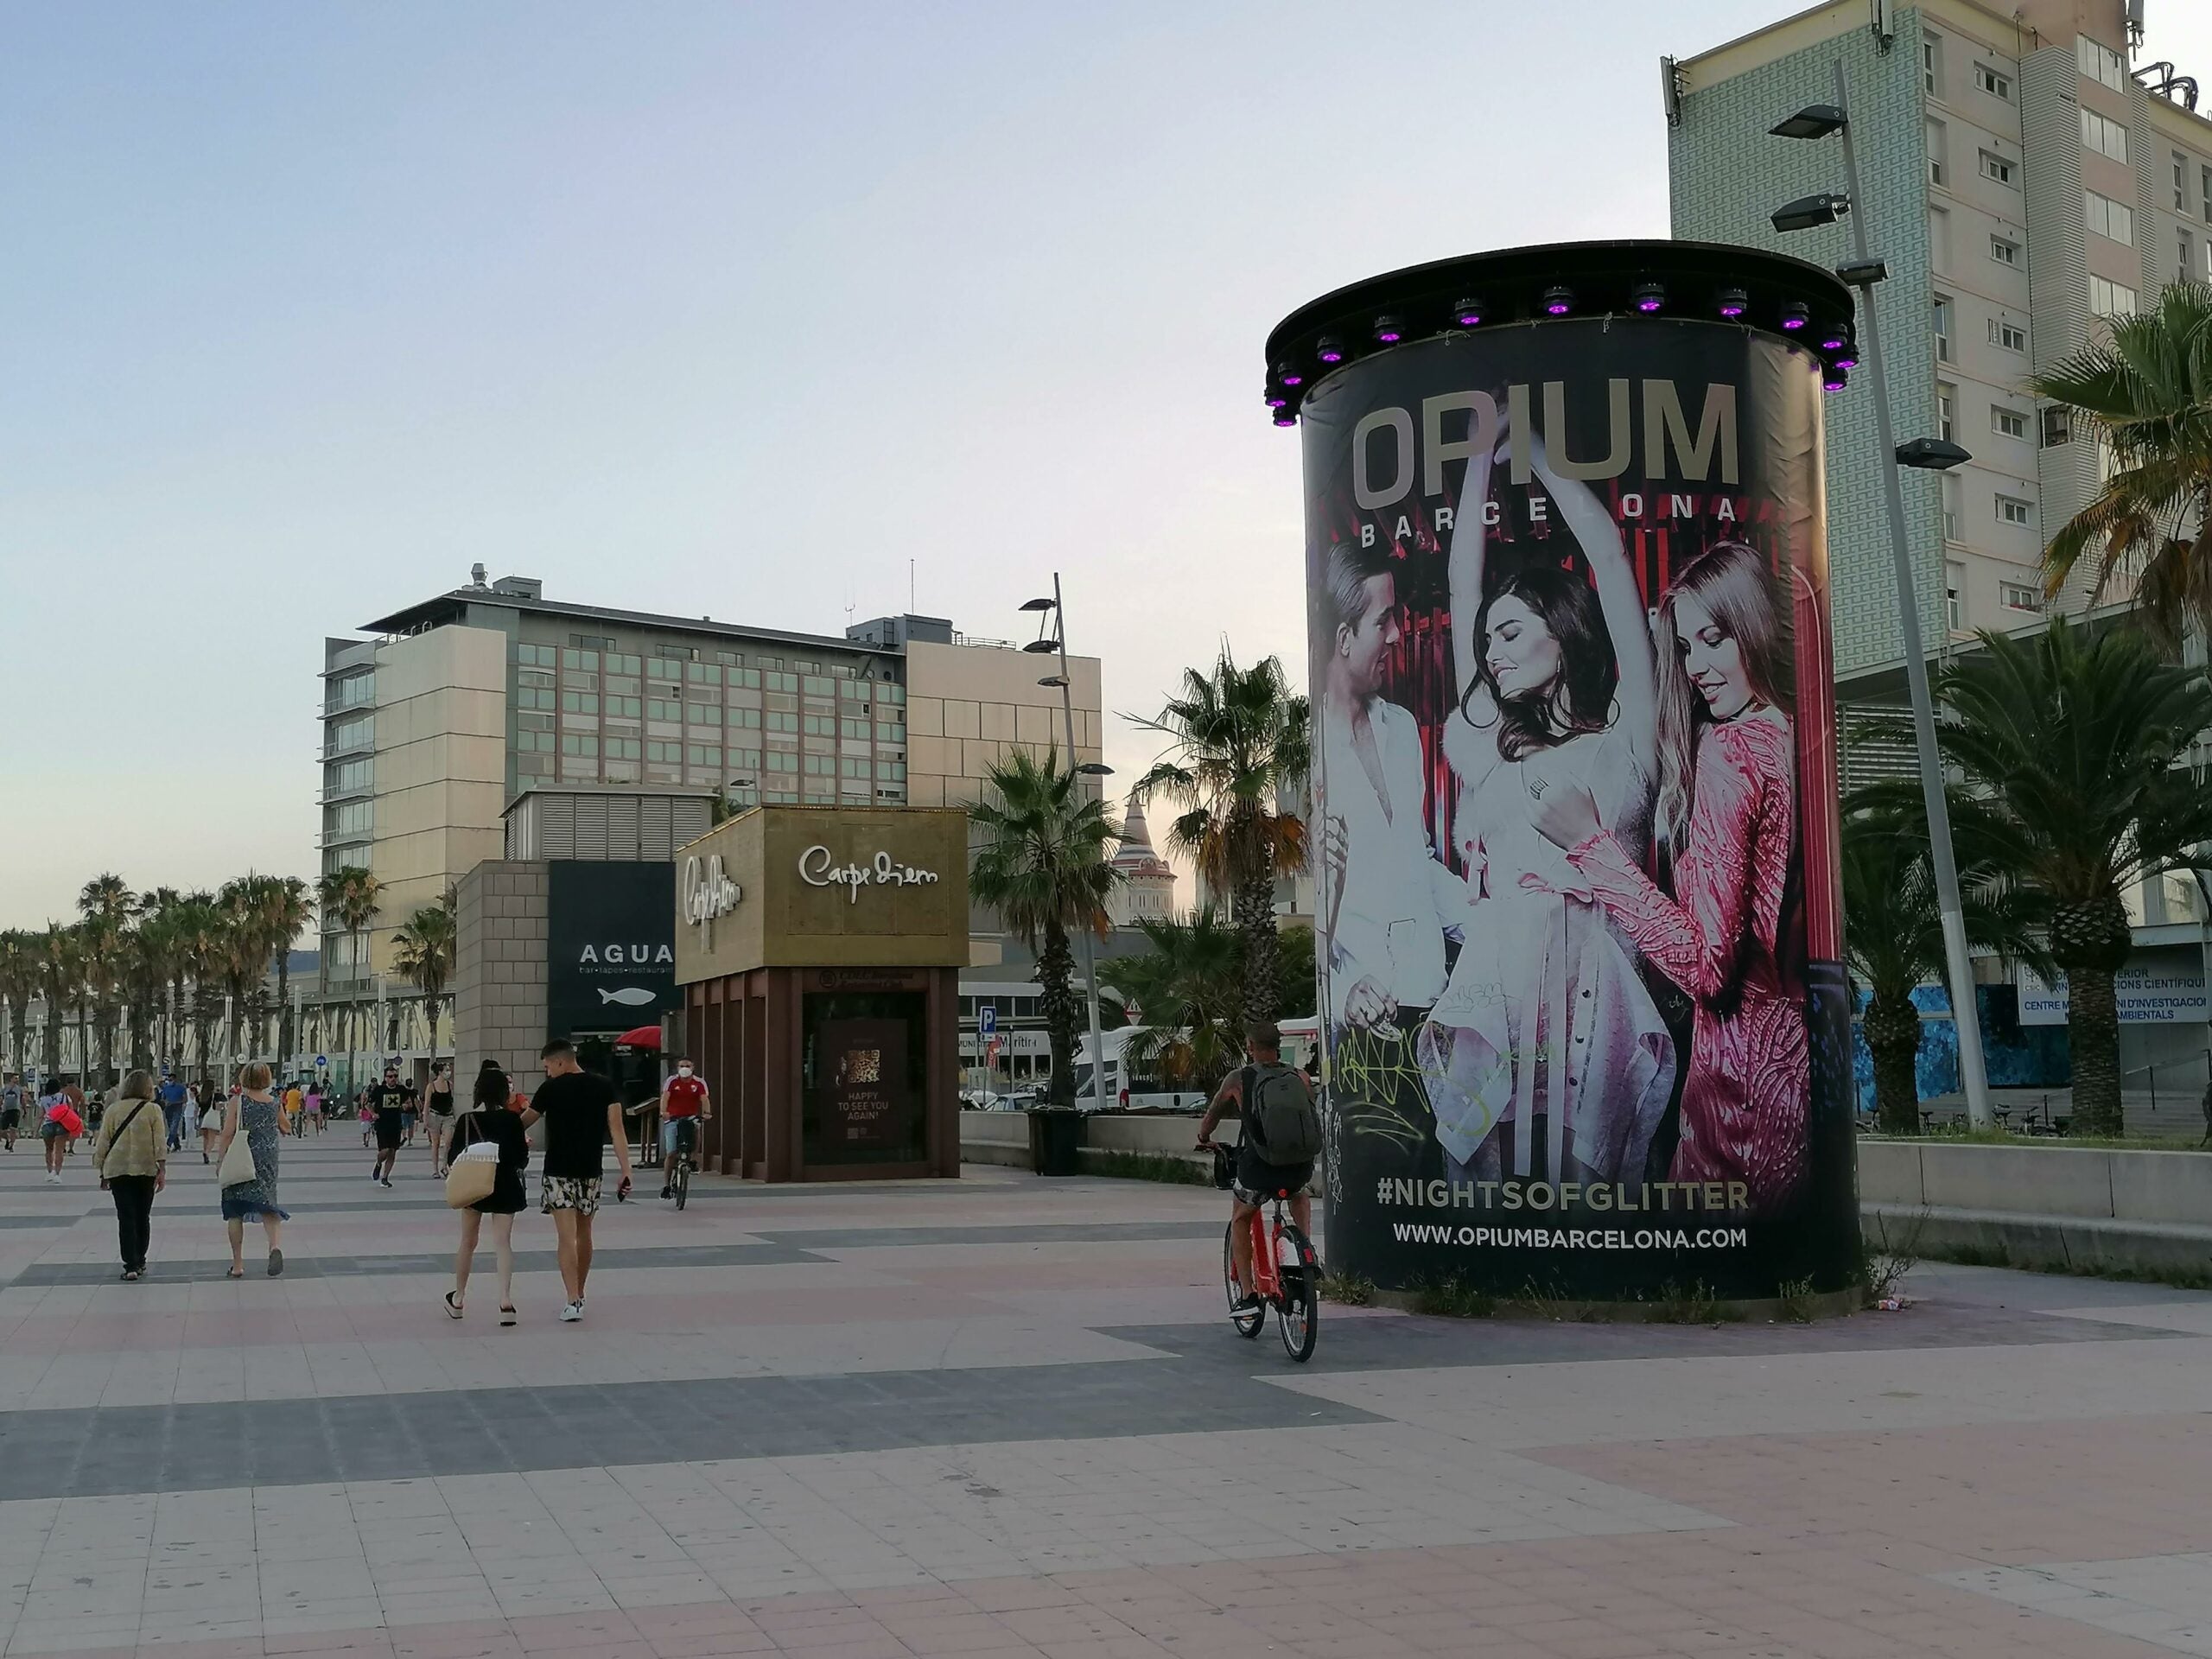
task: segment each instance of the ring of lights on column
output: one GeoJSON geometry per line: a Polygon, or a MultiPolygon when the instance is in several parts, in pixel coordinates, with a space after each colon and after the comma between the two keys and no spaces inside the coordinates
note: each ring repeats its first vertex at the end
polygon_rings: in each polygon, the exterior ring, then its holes
{"type": "Polygon", "coordinates": [[[1656,242],[1538,247],[1441,262],[1367,280],[1301,308],[1269,337],[1267,398],[1278,423],[1303,427],[1311,691],[1317,722],[1312,825],[1326,1088],[1328,1243],[1332,1265],[1395,1290],[1452,1279],[1498,1294],[1635,1300],[1694,1290],[1736,1299],[1846,1285],[1857,1257],[1847,992],[1842,964],[1822,461],[1822,391],[1844,385],[1855,353],[1850,292],[1819,267],[1745,249],[1656,242]]]}

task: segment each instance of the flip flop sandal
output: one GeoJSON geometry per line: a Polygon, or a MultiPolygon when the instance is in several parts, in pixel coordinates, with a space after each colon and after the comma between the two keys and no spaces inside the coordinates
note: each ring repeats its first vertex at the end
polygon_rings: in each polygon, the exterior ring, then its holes
{"type": "Polygon", "coordinates": [[[226,1277],[232,1280],[240,1280],[244,1278],[245,1273],[242,1266],[233,1266],[227,1270],[226,1277]]]}
{"type": "Polygon", "coordinates": [[[457,1320],[464,1317],[463,1307],[451,1290],[443,1294],[443,1302],[449,1317],[457,1320]]]}
{"type": "Polygon", "coordinates": [[[499,1323],[503,1326],[512,1327],[518,1323],[516,1309],[512,1306],[503,1305],[500,1310],[501,1317],[499,1323]]]}
{"type": "Polygon", "coordinates": [[[280,1276],[284,1270],[283,1256],[281,1249],[272,1249],[269,1254],[267,1271],[270,1277],[280,1276]]]}

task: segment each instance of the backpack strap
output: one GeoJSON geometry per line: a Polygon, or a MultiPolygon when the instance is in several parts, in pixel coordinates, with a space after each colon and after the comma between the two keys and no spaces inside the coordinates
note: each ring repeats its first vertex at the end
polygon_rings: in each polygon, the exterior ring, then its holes
{"type": "Polygon", "coordinates": [[[1265,1151],[1265,1135],[1258,1128],[1256,1092],[1259,1078],[1259,1068],[1255,1065],[1248,1064],[1241,1069],[1239,1075],[1241,1140],[1262,1152],[1265,1151]]]}

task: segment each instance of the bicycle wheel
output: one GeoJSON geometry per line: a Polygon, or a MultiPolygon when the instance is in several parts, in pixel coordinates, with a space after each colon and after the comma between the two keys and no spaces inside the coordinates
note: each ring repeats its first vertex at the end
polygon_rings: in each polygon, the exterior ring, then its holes
{"type": "Polygon", "coordinates": [[[1285,1351],[1294,1361],[1302,1363],[1311,1358],[1318,1337],[1318,1277],[1315,1255],[1309,1240],[1294,1224],[1284,1224],[1283,1236],[1294,1246],[1294,1262],[1278,1264],[1283,1288],[1282,1306],[1279,1319],[1279,1331],[1285,1351]]]}
{"type": "Polygon", "coordinates": [[[1265,1321],[1265,1306],[1245,1313],[1236,1312],[1236,1306],[1242,1295],[1234,1268],[1232,1240],[1236,1224],[1232,1221],[1224,1233],[1224,1265],[1226,1299],[1231,1311],[1230,1317],[1233,1325],[1240,1335],[1249,1339],[1256,1338],[1265,1321]]]}
{"type": "Polygon", "coordinates": [[[691,1164],[690,1157],[680,1153],[676,1160],[672,1176],[673,1196],[676,1209],[680,1211],[685,1208],[688,1197],[688,1189],[691,1164]]]}

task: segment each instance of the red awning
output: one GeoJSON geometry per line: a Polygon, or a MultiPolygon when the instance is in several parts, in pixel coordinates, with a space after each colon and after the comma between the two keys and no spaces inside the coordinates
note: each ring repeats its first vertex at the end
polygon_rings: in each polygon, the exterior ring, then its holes
{"type": "Polygon", "coordinates": [[[658,1051],[661,1046],[661,1029],[657,1024],[633,1028],[616,1039],[616,1046],[658,1051]]]}

